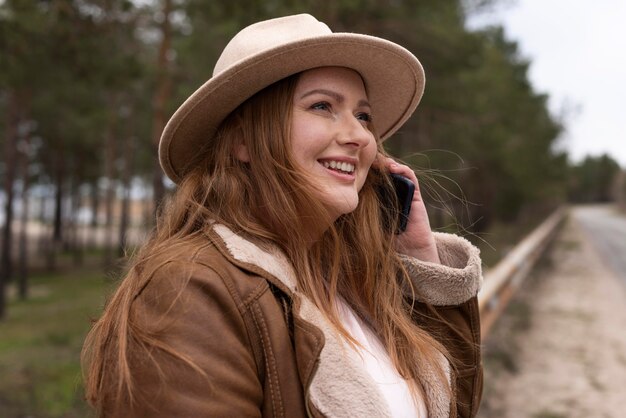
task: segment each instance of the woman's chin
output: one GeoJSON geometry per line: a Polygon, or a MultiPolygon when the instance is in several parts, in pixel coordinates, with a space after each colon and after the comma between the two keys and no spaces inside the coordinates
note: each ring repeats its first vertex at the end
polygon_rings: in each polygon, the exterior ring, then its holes
{"type": "Polygon", "coordinates": [[[356,198],[339,200],[332,205],[326,205],[328,211],[332,218],[333,222],[341,216],[346,215],[353,212],[357,207],[359,202],[357,196],[356,198]]]}

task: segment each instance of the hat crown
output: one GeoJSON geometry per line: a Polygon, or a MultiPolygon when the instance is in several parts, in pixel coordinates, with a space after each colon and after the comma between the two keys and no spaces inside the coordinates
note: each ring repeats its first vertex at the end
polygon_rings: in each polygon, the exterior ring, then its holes
{"type": "Polygon", "coordinates": [[[328,26],[308,14],[301,14],[290,16],[282,17],[256,23],[245,28],[235,35],[225,47],[216,64],[213,73],[214,77],[241,61],[251,58],[265,51],[279,47],[284,44],[291,43],[295,41],[331,34],[333,33],[328,26]]]}

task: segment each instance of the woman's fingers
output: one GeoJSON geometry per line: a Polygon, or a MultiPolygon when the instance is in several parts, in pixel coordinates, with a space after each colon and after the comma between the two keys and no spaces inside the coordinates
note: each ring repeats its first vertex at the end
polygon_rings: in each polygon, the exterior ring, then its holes
{"type": "Polygon", "coordinates": [[[393,159],[388,157],[381,156],[377,160],[379,169],[383,169],[391,173],[401,175],[409,179],[415,186],[415,192],[413,196],[409,218],[406,231],[397,236],[396,246],[398,251],[425,261],[439,262],[435,241],[431,230],[427,212],[422,198],[417,177],[415,173],[409,166],[399,163],[393,159]]]}
{"type": "Polygon", "coordinates": [[[414,171],[408,166],[404,164],[399,163],[393,159],[389,157],[380,156],[379,164],[385,167],[385,169],[391,173],[401,175],[409,179],[415,186],[415,193],[413,199],[417,201],[421,201],[421,196],[419,187],[419,183],[416,175],[414,171]]]}

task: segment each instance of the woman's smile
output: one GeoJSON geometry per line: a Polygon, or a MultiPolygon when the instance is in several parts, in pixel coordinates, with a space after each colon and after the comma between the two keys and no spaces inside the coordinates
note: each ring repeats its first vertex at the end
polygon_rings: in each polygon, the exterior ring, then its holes
{"type": "Polygon", "coordinates": [[[355,165],[350,162],[346,162],[338,160],[325,160],[320,163],[324,166],[332,171],[336,171],[343,174],[348,174],[352,175],[355,171],[355,165]]]}

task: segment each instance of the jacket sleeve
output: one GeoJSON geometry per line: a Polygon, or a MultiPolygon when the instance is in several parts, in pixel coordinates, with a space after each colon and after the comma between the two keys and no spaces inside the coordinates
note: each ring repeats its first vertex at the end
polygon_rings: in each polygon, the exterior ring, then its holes
{"type": "Polygon", "coordinates": [[[441,306],[458,305],[469,300],[477,294],[482,282],[481,261],[478,249],[467,240],[456,235],[443,233],[434,233],[441,264],[422,261],[412,257],[402,255],[400,256],[411,278],[413,287],[417,291],[415,296],[416,300],[435,306],[441,306]]]}
{"type": "Polygon", "coordinates": [[[159,269],[133,302],[130,315],[132,339],[129,347],[132,377],[138,395],[130,408],[133,412],[122,416],[145,417],[260,417],[263,395],[242,312],[242,306],[221,275],[208,267],[178,263],[169,263],[159,269]]]}
{"type": "Polygon", "coordinates": [[[410,298],[415,296],[412,314],[415,322],[425,329],[446,347],[454,364],[452,380],[456,398],[456,416],[463,418],[475,417],[482,397],[483,378],[480,346],[481,342],[479,310],[476,296],[482,283],[481,262],[478,249],[465,239],[452,234],[435,233],[435,237],[441,264],[425,262],[409,257],[401,256],[416,292],[406,295],[410,298]]]}

